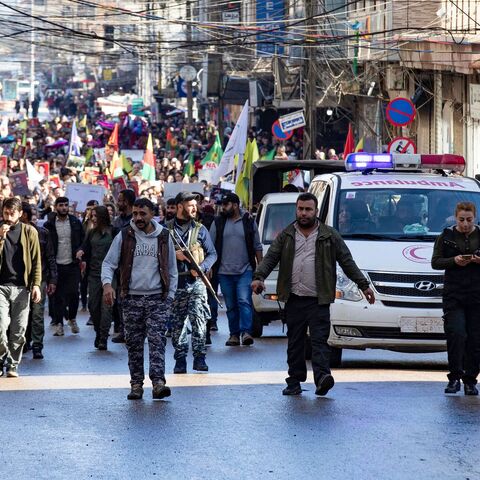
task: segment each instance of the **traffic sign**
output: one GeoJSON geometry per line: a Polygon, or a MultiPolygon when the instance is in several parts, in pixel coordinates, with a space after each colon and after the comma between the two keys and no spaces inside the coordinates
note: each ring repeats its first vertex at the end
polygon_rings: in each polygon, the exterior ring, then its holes
{"type": "Polygon", "coordinates": [[[184,80],[188,82],[192,81],[196,79],[197,72],[195,68],[191,65],[184,65],[180,70],[180,75],[184,80]]]}
{"type": "Polygon", "coordinates": [[[279,117],[278,122],[279,120],[280,127],[283,132],[287,132],[306,125],[303,109],[295,112],[284,115],[279,117]]]}
{"type": "Polygon", "coordinates": [[[288,132],[283,132],[280,125],[279,120],[277,120],[273,123],[272,128],[272,134],[276,139],[281,140],[289,140],[293,135],[293,130],[287,131],[288,132]]]}
{"type": "Polygon", "coordinates": [[[388,148],[388,153],[412,154],[416,154],[417,151],[415,143],[410,139],[406,137],[396,137],[389,143],[388,148]]]}
{"type": "Polygon", "coordinates": [[[409,124],[414,120],[416,113],[415,106],[412,101],[406,98],[399,97],[389,102],[387,106],[386,113],[387,120],[394,126],[404,126],[409,124]]]}

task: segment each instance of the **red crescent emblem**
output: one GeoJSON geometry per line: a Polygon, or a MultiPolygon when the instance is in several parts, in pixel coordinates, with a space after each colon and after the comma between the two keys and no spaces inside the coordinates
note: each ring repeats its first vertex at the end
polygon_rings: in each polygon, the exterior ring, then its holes
{"type": "Polygon", "coordinates": [[[429,264],[431,260],[431,254],[432,246],[420,245],[414,245],[405,248],[402,252],[403,256],[408,260],[416,263],[420,263],[429,264]],[[424,250],[430,250],[429,254],[426,252],[423,254],[428,256],[421,256],[416,252],[423,249],[424,250]]]}

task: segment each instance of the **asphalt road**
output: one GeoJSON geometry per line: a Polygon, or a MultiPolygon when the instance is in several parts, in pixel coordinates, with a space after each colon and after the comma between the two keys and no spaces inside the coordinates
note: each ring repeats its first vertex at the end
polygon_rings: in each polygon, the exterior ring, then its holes
{"type": "Polygon", "coordinates": [[[152,401],[150,388],[146,389],[143,401],[126,401],[129,389],[126,351],[123,345],[110,344],[108,353],[94,350],[92,327],[85,327],[86,314],[79,318],[80,334],[54,338],[50,327],[46,335],[45,360],[32,360],[29,352],[24,358],[18,379],[0,378],[1,429],[2,441],[0,472],[5,479],[126,479],[130,478],[201,479],[467,479],[480,479],[478,460],[480,398],[461,395],[444,396],[446,354],[412,355],[375,351],[345,353],[344,367],[333,371],[337,384],[327,397],[316,398],[311,376],[299,398],[281,396],[286,368],[285,353],[286,341],[278,323],[265,328],[265,336],[252,347],[225,348],[226,321],[223,317],[206,361],[211,368],[208,374],[172,375],[173,359],[170,341],[167,360],[167,379],[173,395],[165,401],[152,401]]]}

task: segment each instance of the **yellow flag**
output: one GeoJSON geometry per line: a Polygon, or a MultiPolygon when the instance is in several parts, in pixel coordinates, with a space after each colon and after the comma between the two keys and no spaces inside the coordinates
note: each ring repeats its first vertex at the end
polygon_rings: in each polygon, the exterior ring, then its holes
{"type": "Polygon", "coordinates": [[[84,115],[83,119],[78,123],[79,128],[87,128],[87,115],[84,115]]]}

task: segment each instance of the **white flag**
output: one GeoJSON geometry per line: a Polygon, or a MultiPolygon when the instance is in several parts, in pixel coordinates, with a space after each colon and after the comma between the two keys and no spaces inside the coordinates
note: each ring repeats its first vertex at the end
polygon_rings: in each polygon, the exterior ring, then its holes
{"type": "Polygon", "coordinates": [[[220,163],[215,171],[212,179],[214,184],[218,183],[221,177],[234,170],[234,157],[237,153],[239,155],[239,159],[237,168],[237,172],[240,172],[243,162],[243,157],[246,147],[248,128],[248,101],[247,99],[238,119],[224,152],[220,163]]]}
{"type": "Polygon", "coordinates": [[[30,162],[29,160],[26,160],[27,174],[29,181],[31,182],[35,185],[39,183],[40,181],[44,179],[44,176],[38,172],[30,162]]]}
{"type": "Polygon", "coordinates": [[[5,116],[2,118],[2,122],[0,126],[0,137],[4,138],[8,136],[8,118],[9,117],[5,116]]]}

